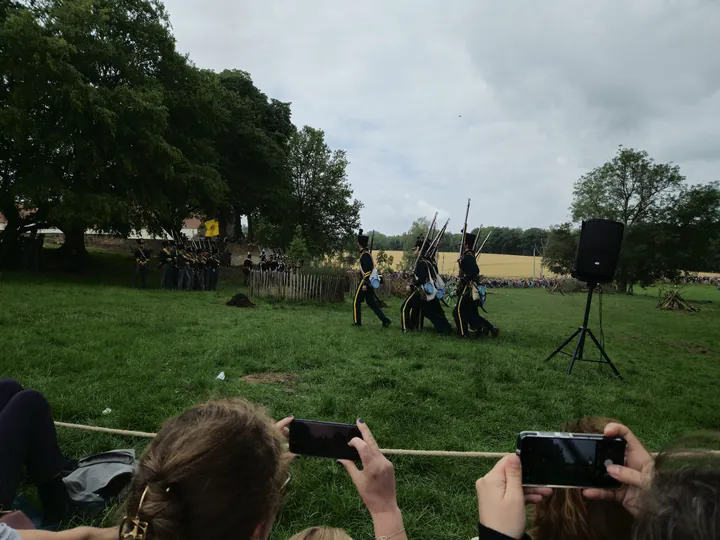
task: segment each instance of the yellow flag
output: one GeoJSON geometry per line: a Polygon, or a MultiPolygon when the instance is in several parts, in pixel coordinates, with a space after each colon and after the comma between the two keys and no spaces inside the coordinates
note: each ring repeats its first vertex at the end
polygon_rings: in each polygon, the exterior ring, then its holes
{"type": "Polygon", "coordinates": [[[209,220],[204,223],[206,228],[205,236],[210,237],[219,236],[219,224],[218,220],[209,220]]]}

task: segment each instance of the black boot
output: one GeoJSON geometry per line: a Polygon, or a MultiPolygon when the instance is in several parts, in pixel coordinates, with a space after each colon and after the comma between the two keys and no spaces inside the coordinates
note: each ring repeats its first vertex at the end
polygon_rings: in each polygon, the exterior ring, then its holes
{"type": "Polygon", "coordinates": [[[53,526],[69,519],[72,514],[72,502],[67,492],[64,484],[60,476],[53,479],[38,486],[38,492],[43,510],[43,526],[53,526]]]}

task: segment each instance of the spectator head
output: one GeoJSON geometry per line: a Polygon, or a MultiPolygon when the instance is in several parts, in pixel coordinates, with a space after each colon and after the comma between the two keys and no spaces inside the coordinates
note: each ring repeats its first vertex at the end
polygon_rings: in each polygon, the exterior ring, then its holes
{"type": "MultiPolygon", "coordinates": [[[[580,489],[556,489],[550,497],[535,506],[534,526],[531,535],[534,540],[614,540],[630,539],[632,532],[633,517],[622,505],[610,501],[599,501],[586,499],[580,489]]],[[[563,424],[561,429],[565,432],[602,434],[606,425],[617,420],[599,417],[585,417],[577,422],[563,424]]]]}
{"type": "Polygon", "coordinates": [[[720,538],[720,456],[696,448],[717,449],[720,438],[716,435],[701,434],[684,440],[671,451],[663,452],[656,460],[653,482],[640,501],[640,511],[636,517],[634,540],[711,540],[720,538]]]}
{"type": "Polygon", "coordinates": [[[323,527],[312,527],[293,536],[290,540],[352,540],[352,538],[345,533],[342,529],[323,527]]]}
{"type": "MultiPolygon", "coordinates": [[[[151,443],[142,458],[130,488],[122,529],[124,534],[133,529],[133,517],[147,527],[147,540],[193,539],[216,540],[235,538],[267,539],[278,509],[288,474],[283,455],[282,436],[272,421],[263,410],[243,400],[228,399],[209,402],[191,409],[169,420],[151,443]]],[[[143,538],[140,534],[122,538],[143,538]]]]}

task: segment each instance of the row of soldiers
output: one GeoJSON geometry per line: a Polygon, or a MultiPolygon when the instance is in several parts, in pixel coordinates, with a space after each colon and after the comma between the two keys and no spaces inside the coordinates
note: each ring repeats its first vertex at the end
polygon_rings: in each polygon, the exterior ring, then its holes
{"type": "MultiPolygon", "coordinates": [[[[444,312],[445,283],[439,273],[436,259],[438,246],[447,227],[447,223],[431,240],[435,219],[427,234],[418,238],[413,250],[416,260],[412,282],[408,285],[409,293],[402,304],[400,315],[402,332],[408,332],[423,329],[424,319],[429,320],[438,334],[447,335],[452,334],[452,327],[444,312]]],[[[496,338],[500,329],[479,314],[479,308],[484,311],[486,292],[480,281],[480,271],[477,262],[477,236],[466,231],[467,223],[463,231],[459,260],[459,272],[456,296],[458,300],[452,311],[457,337],[462,338],[491,335],[496,338]]],[[[392,322],[383,312],[374,290],[380,286],[380,278],[368,246],[369,238],[360,232],[357,238],[361,254],[360,261],[362,277],[353,301],[353,325],[361,326],[361,306],[364,301],[381,321],[385,329],[392,322]]]]}
{"type": "MultiPolygon", "coordinates": [[[[221,256],[218,249],[212,245],[197,245],[181,244],[179,247],[175,241],[164,241],[158,257],[158,265],[161,275],[161,289],[215,291],[219,280],[221,256]]],[[[135,287],[147,288],[147,276],[150,270],[149,266],[151,262],[150,251],[146,250],[143,240],[137,239],[137,246],[134,251],[135,259],[135,287]]]]}

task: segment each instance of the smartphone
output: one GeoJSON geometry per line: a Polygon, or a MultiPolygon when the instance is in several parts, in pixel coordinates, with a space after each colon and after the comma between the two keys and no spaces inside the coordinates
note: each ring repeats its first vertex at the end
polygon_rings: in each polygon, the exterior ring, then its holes
{"type": "Polygon", "coordinates": [[[294,419],[289,426],[289,449],[291,453],[302,455],[359,461],[359,455],[356,449],[347,445],[354,437],[362,438],[360,431],[356,425],[294,419]]]}
{"type": "Polygon", "coordinates": [[[626,441],[622,438],[612,438],[597,434],[581,434],[569,433],[524,431],[519,434],[516,452],[521,460],[523,486],[543,486],[566,488],[589,488],[618,489],[623,485],[608,474],[606,467],[611,464],[625,465],[626,441]]]}

